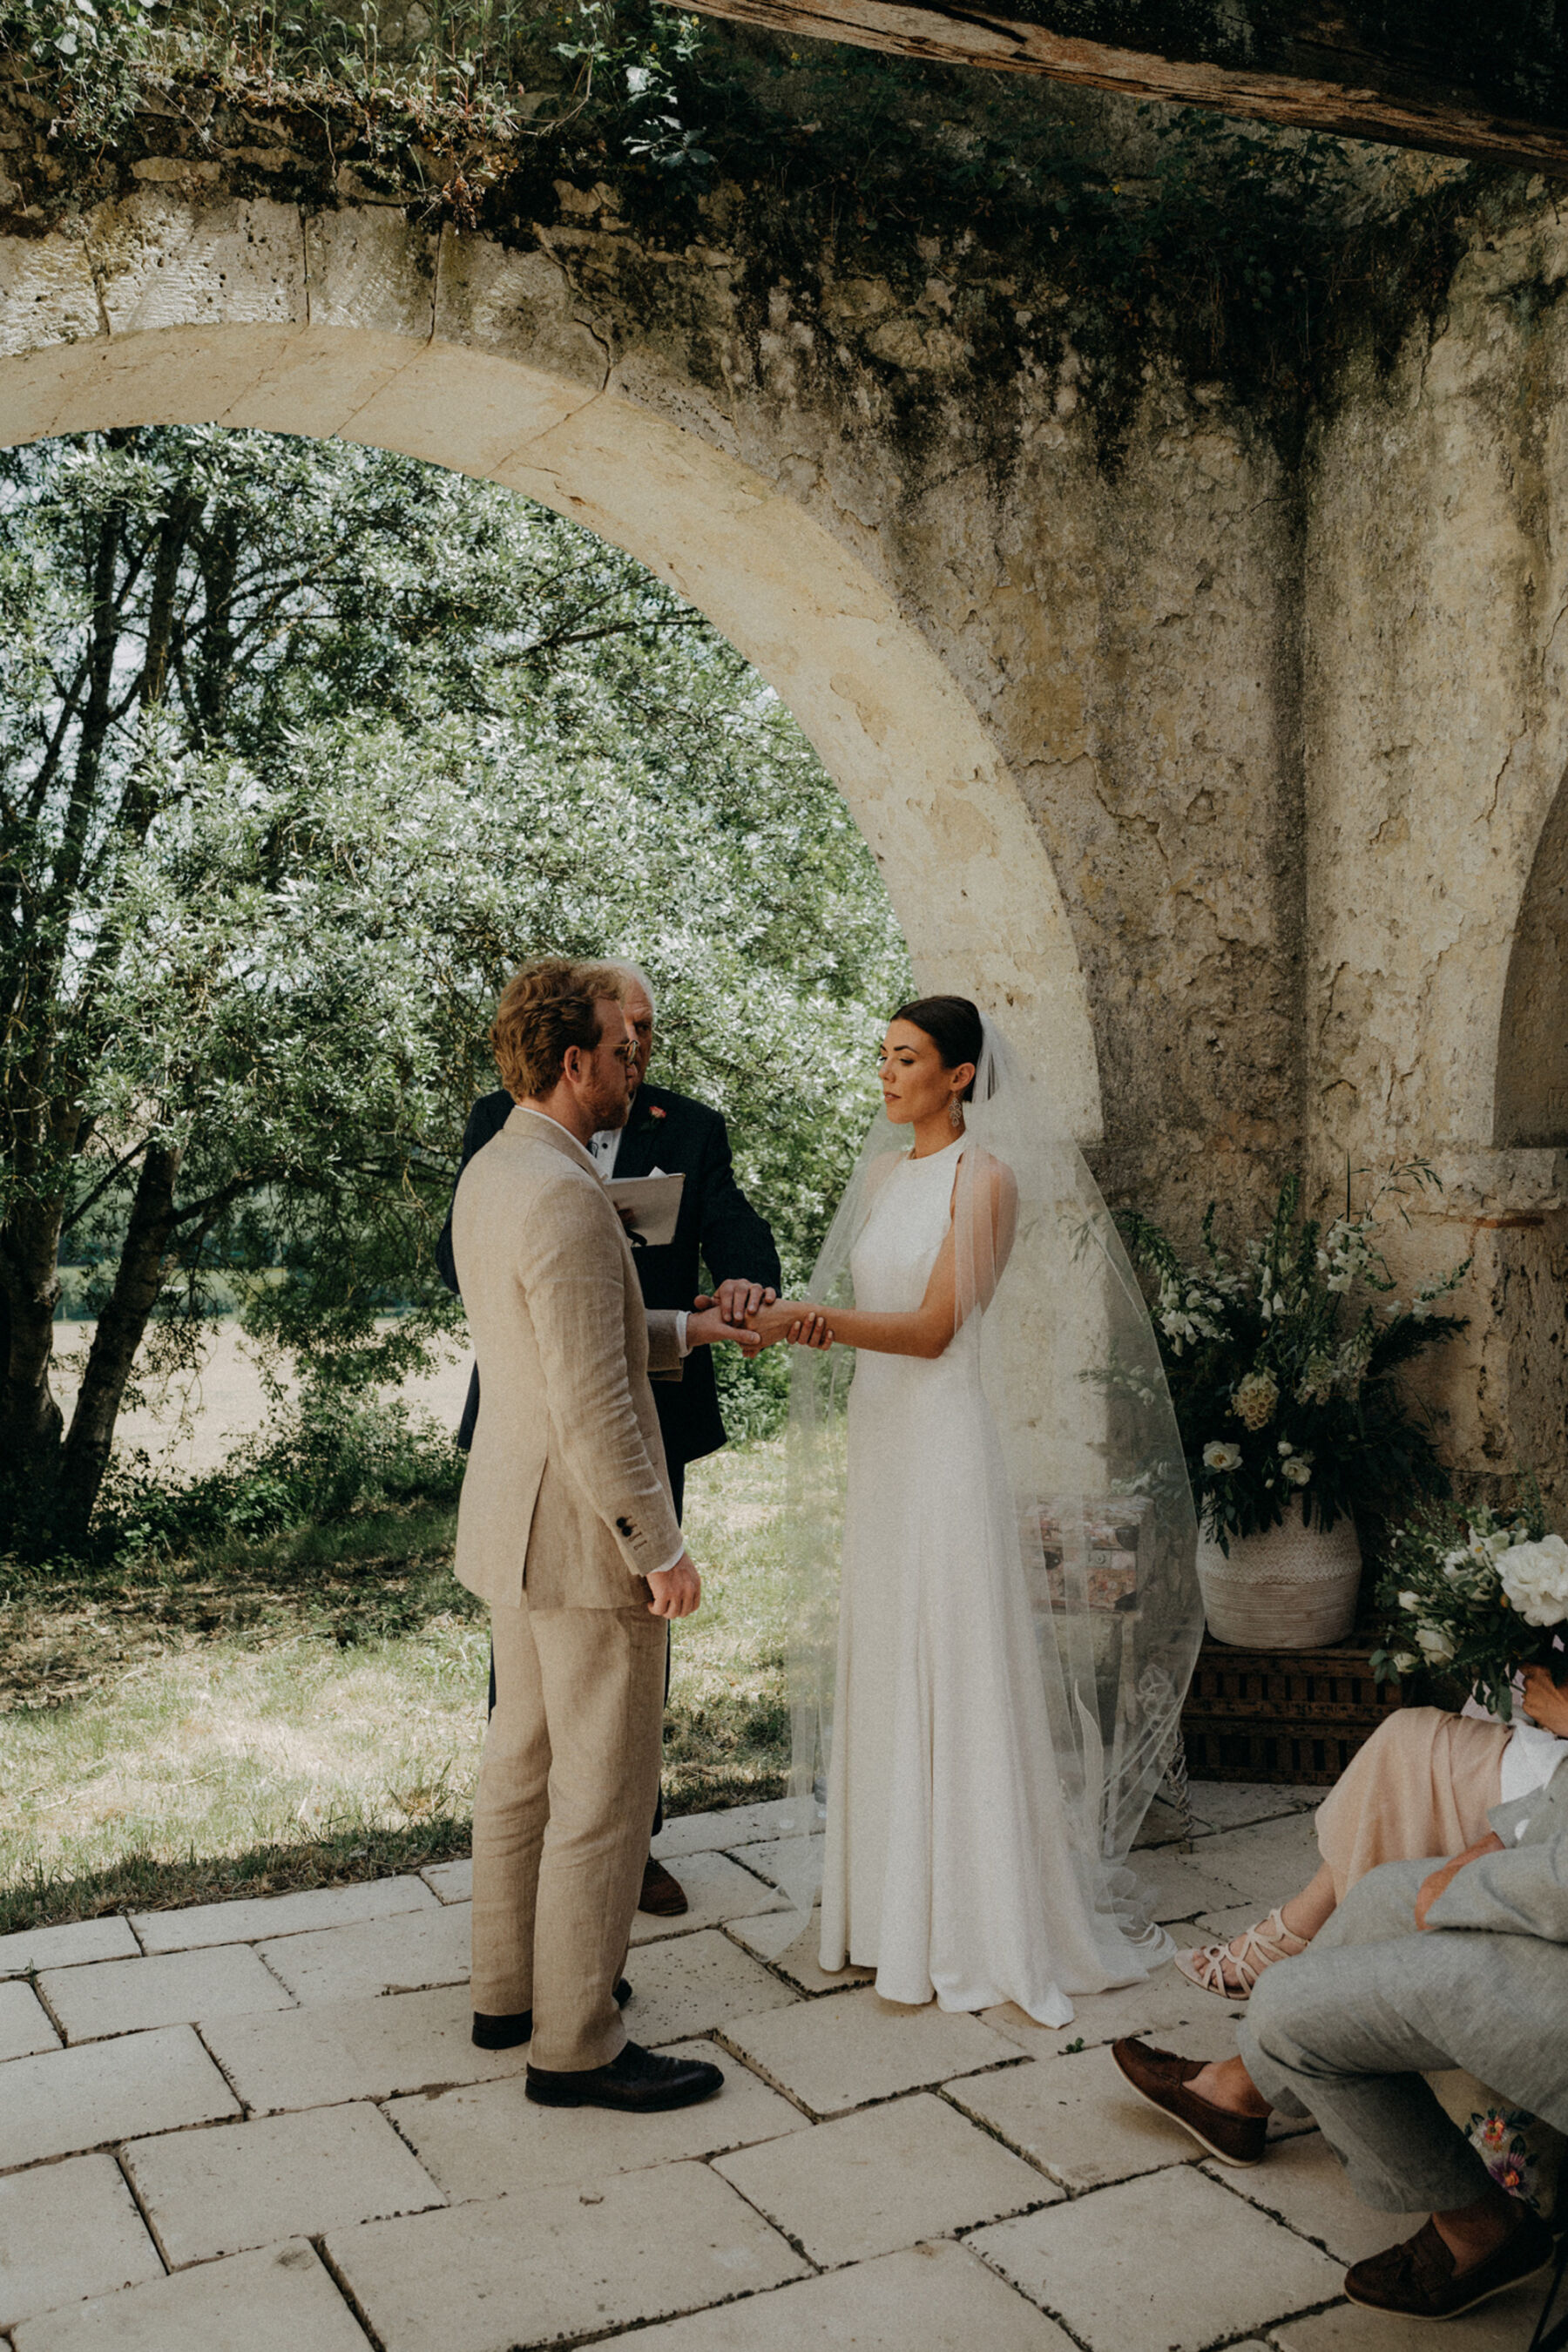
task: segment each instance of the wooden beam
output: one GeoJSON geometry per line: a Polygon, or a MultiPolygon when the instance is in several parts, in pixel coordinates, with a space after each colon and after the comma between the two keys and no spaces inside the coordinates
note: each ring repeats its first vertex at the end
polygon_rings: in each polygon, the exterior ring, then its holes
{"type": "Polygon", "coordinates": [[[1129,97],[1210,109],[1227,115],[1568,175],[1568,42],[1556,21],[1568,8],[1521,6],[1518,0],[1475,0],[1468,12],[1453,0],[1336,9],[1259,4],[1247,14],[1215,0],[1102,0],[1091,9],[1094,37],[1070,29],[1086,0],[1014,0],[1007,13],[930,0],[681,0],[681,5],[709,16],[760,26],[793,37],[840,41],[942,63],[1039,76],[1129,97]],[[1121,46],[1102,35],[1124,28],[1160,46],[1121,46]],[[1357,16],[1376,16],[1377,33],[1357,31],[1357,16]]]}

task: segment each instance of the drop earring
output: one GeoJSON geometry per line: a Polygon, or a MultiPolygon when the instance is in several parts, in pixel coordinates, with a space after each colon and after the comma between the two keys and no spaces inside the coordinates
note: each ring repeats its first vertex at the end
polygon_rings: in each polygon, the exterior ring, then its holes
{"type": "Polygon", "coordinates": [[[950,1100],[949,1113],[950,1124],[955,1132],[962,1129],[963,1123],[963,1116],[961,1099],[955,1095],[950,1100]]]}

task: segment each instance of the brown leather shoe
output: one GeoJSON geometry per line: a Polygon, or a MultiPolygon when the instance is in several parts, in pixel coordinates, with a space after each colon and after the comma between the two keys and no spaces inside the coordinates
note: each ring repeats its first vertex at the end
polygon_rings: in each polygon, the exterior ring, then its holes
{"type": "Polygon", "coordinates": [[[1266,2150],[1267,2118],[1238,2115],[1198,2096],[1185,2087],[1207,2062],[1184,2059],[1130,2036],[1112,2043],[1112,2059],[1126,2082],[1145,2102],[1184,2128],[1211,2155],[1232,2167],[1251,2168],[1262,2162],[1266,2150]]]}
{"type": "Polygon", "coordinates": [[[1515,2284],[1537,2276],[1550,2267],[1554,2252],[1552,2231],[1534,2213],[1526,2210],[1508,2239],[1490,2255],[1456,2277],[1455,2257],[1430,2219],[1414,2237],[1357,2263],[1345,2274],[1345,2291],[1352,2302],[1392,2315],[1436,2322],[1456,2317],[1515,2284]]]}
{"type": "Polygon", "coordinates": [[[638,1905],[639,1910],[658,1916],[675,1916],[686,1913],[689,1907],[688,1898],[679,1883],[663,1864],[650,1855],[646,1863],[638,1905]]]}

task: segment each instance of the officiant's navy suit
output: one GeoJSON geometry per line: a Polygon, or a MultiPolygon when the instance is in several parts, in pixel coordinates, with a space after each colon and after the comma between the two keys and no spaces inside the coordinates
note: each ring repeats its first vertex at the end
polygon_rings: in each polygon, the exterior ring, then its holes
{"type": "MultiPolygon", "coordinates": [[[[689,1310],[701,1287],[703,1265],[714,1286],[731,1277],[779,1288],[783,1275],[770,1228],[747,1201],[734,1176],[725,1121],[719,1112],[691,1098],[645,1081],[637,1089],[615,1162],[615,1179],[642,1177],[657,1169],[686,1176],[675,1235],[667,1246],[637,1248],[635,1257],[646,1306],[689,1310]]],[[[657,1380],[653,1389],[678,1516],[681,1507],[685,1465],[720,1448],[725,1442],[710,1349],[704,1346],[686,1358],[680,1381],[657,1380]]],[[[459,1171],[499,1132],[516,1106],[503,1088],[477,1102],[465,1128],[459,1171]]],[[[450,1212],[437,1247],[437,1267],[447,1287],[458,1293],[450,1212]]],[[[459,1428],[458,1444],[470,1445],[480,1400],[476,1369],[459,1428]]]]}

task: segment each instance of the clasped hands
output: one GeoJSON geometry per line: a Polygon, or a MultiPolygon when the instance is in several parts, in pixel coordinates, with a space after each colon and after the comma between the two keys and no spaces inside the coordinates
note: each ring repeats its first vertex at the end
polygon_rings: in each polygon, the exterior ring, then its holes
{"type": "Polygon", "coordinates": [[[833,1334],[823,1313],[807,1302],[780,1302],[773,1287],[732,1277],[718,1286],[714,1295],[700,1295],[688,1317],[687,1336],[689,1346],[729,1341],[739,1345],[747,1360],[782,1340],[824,1349],[832,1344],[833,1334]]]}

